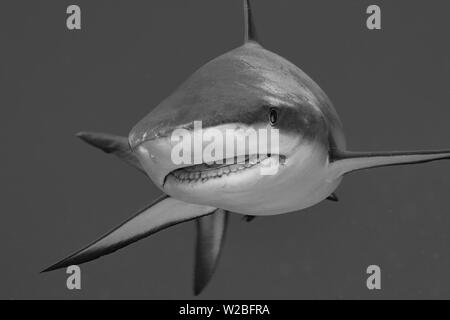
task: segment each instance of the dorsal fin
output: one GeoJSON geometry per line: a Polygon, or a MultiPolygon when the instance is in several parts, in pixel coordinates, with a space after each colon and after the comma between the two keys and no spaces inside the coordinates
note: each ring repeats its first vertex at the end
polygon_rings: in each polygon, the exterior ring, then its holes
{"type": "Polygon", "coordinates": [[[250,41],[254,41],[257,42],[257,36],[252,16],[251,8],[250,4],[250,0],[243,0],[244,14],[244,42],[246,43],[250,41]]]}

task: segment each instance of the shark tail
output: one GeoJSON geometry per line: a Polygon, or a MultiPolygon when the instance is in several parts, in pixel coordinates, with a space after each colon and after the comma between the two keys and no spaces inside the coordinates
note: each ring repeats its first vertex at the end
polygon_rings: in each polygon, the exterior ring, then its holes
{"type": "Polygon", "coordinates": [[[197,295],[201,293],[210,280],[217,266],[223,245],[227,226],[228,217],[229,213],[222,209],[218,209],[212,214],[201,217],[196,220],[197,235],[196,244],[194,283],[194,294],[197,295]]]}
{"type": "Polygon", "coordinates": [[[78,265],[98,258],[111,253],[128,245],[162,230],[174,225],[206,215],[213,213],[217,209],[210,207],[190,204],[171,198],[166,195],[164,195],[142,210],[97,240],[87,246],[64,259],[41,271],[46,272],[67,267],[71,265],[78,265]]]}
{"type": "Polygon", "coordinates": [[[439,160],[450,159],[450,150],[430,150],[428,151],[413,151],[373,152],[351,152],[347,151],[338,153],[333,156],[331,160],[331,166],[339,176],[355,171],[372,168],[388,166],[423,163],[439,160]]]}

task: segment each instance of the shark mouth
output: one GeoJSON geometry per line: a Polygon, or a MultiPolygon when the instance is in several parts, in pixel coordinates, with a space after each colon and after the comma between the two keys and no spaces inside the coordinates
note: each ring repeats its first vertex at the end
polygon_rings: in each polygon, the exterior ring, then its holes
{"type": "MultiPolygon", "coordinates": [[[[174,170],[167,175],[164,179],[164,183],[169,176],[173,177],[177,183],[188,183],[205,182],[211,179],[217,179],[231,175],[238,174],[255,167],[261,164],[265,160],[276,156],[269,154],[260,154],[251,156],[247,155],[241,157],[237,157],[225,159],[211,163],[203,163],[174,170]]],[[[284,164],[286,159],[285,155],[278,155],[278,160],[280,165],[284,164]]]]}

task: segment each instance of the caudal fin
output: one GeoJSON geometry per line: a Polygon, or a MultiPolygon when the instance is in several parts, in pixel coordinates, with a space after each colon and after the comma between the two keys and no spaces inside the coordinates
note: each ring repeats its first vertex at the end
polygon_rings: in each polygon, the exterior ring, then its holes
{"type": "Polygon", "coordinates": [[[228,212],[222,209],[217,209],[214,213],[197,219],[197,231],[196,252],[194,281],[194,294],[197,295],[201,293],[211,278],[217,266],[224,240],[226,231],[228,216],[228,212]]]}
{"type": "Polygon", "coordinates": [[[351,172],[364,169],[387,166],[422,163],[445,159],[450,159],[450,150],[432,150],[428,151],[413,151],[375,152],[352,152],[346,151],[335,154],[331,160],[331,165],[334,172],[338,175],[342,175],[351,172]]]}

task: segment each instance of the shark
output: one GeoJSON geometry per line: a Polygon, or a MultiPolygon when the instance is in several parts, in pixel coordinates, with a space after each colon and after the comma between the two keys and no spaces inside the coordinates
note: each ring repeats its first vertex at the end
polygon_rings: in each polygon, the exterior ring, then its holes
{"type": "Polygon", "coordinates": [[[450,158],[450,150],[360,152],[348,151],[341,121],[331,101],[320,87],[299,68],[282,57],[266,49],[259,43],[249,0],[243,0],[244,16],[244,40],[242,45],[213,59],[198,69],[170,95],[134,126],[127,137],[104,133],[80,132],[77,136],[89,144],[121,159],[146,175],[161,191],[162,195],[121,224],[90,244],[44,270],[45,272],[80,264],[96,259],[177,224],[194,220],[196,225],[196,238],[194,276],[194,295],[200,294],[209,282],[217,266],[223,246],[230,214],[241,214],[248,222],[257,217],[295,212],[327,200],[338,201],[335,191],[345,175],[360,170],[379,167],[422,163],[450,158]],[[278,154],[259,154],[256,161],[243,149],[244,162],[176,164],[171,160],[172,141],[171,136],[176,129],[194,130],[194,121],[202,121],[203,128],[213,128],[221,133],[228,129],[238,133],[245,129],[275,128],[279,130],[279,143],[278,154]],[[258,168],[276,158],[281,160],[276,174],[263,176],[258,168]]]}

